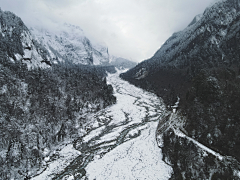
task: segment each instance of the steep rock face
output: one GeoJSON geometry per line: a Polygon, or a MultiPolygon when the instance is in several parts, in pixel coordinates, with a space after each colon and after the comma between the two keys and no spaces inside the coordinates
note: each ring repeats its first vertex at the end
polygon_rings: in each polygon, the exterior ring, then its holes
{"type": "Polygon", "coordinates": [[[93,64],[96,65],[109,65],[110,57],[110,55],[108,51],[108,47],[104,45],[100,44],[93,44],[93,64]]]}
{"type": "Polygon", "coordinates": [[[14,14],[10,12],[5,12],[0,9],[0,52],[1,56],[6,57],[8,58],[14,62],[14,60],[20,60],[25,63],[27,64],[28,68],[37,67],[39,67],[44,68],[49,67],[50,62],[50,58],[47,53],[44,57],[42,53],[45,49],[41,49],[34,41],[28,29],[24,24],[21,19],[14,14]]]}
{"type": "Polygon", "coordinates": [[[93,65],[109,65],[109,58],[108,49],[106,46],[98,44],[92,44],[89,39],[85,36],[83,31],[80,27],[72,25],[65,24],[55,31],[50,31],[45,29],[37,28],[27,28],[21,19],[14,14],[10,12],[5,12],[0,9],[0,52],[1,56],[9,58],[13,62],[16,60],[26,63],[29,69],[36,67],[45,68],[50,67],[53,63],[57,64],[60,62],[64,62],[76,64],[93,65]]]}
{"type": "Polygon", "coordinates": [[[52,62],[56,63],[65,61],[70,62],[74,64],[97,65],[106,65],[109,61],[108,48],[99,44],[93,45],[90,41],[84,34],[83,30],[77,26],[68,24],[64,24],[64,25],[58,28],[60,29],[56,31],[39,28],[30,28],[31,33],[33,34],[38,43],[45,47],[48,51],[51,57],[54,61],[52,62]]]}

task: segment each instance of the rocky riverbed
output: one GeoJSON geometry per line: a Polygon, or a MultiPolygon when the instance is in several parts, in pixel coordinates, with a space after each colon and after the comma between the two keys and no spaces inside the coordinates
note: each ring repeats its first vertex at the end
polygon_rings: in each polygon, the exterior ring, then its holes
{"type": "Polygon", "coordinates": [[[162,157],[161,150],[158,146],[156,140],[156,131],[159,120],[168,113],[162,100],[152,93],[147,92],[128,83],[119,78],[120,70],[117,73],[108,75],[107,82],[113,86],[115,94],[117,98],[117,103],[92,115],[94,125],[88,133],[82,137],[69,144],[59,152],[62,156],[49,164],[45,171],[32,179],[95,179],[99,180],[104,179],[140,179],[158,179],[162,180],[170,178],[172,168],[162,161],[162,157]]]}

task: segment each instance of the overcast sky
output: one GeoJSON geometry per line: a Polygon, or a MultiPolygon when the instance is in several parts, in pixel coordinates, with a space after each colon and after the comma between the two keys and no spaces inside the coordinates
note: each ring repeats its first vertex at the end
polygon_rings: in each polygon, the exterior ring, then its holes
{"type": "Polygon", "coordinates": [[[158,50],[162,43],[166,41],[174,32],[181,30],[187,26],[196,15],[201,13],[211,4],[217,0],[0,0],[0,5],[1,9],[11,11],[22,18],[23,21],[29,26],[39,25],[48,27],[49,28],[54,28],[56,24],[66,22],[71,24],[78,25],[82,28],[87,36],[91,39],[106,44],[109,48],[110,55],[111,54],[134,60],[138,62],[150,58],[158,50]]]}

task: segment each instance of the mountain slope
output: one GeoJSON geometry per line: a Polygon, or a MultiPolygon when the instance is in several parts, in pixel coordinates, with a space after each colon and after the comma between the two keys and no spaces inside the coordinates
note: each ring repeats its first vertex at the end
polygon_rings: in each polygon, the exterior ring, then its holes
{"type": "Polygon", "coordinates": [[[1,56],[3,56],[13,61],[16,60],[21,61],[27,64],[28,68],[35,67],[39,67],[44,68],[49,67],[50,61],[50,57],[48,53],[42,53],[46,50],[40,46],[34,40],[32,37],[30,32],[19,17],[10,12],[5,12],[0,9],[0,52],[1,56]]]}
{"type": "Polygon", "coordinates": [[[127,69],[129,69],[134,67],[138,64],[137,63],[120,57],[111,56],[111,60],[110,64],[120,69],[122,68],[127,69]]]}
{"type": "Polygon", "coordinates": [[[238,27],[239,23],[239,6],[238,1],[232,0],[225,1],[219,2],[205,10],[202,16],[195,17],[193,21],[189,25],[189,26],[182,31],[173,34],[154,55],[151,59],[162,66],[170,66],[174,67],[181,68],[192,66],[198,66],[198,68],[205,67],[214,67],[222,65],[230,65],[239,62],[234,59],[230,59],[230,54],[238,49],[239,45],[236,41],[236,39],[239,35],[238,27]],[[193,62],[194,56],[197,56],[195,62],[193,62]],[[230,46],[235,49],[228,48],[230,46]]]}
{"type": "Polygon", "coordinates": [[[111,73],[116,72],[114,67],[92,66],[79,64],[75,64],[70,62],[62,63],[54,62],[53,56],[46,46],[33,38],[31,33],[20,18],[10,12],[4,12],[0,10],[0,165],[0,179],[29,179],[42,171],[48,166],[48,162],[58,157],[57,151],[62,145],[82,136],[93,127],[91,115],[104,108],[115,103],[117,99],[113,95],[113,90],[112,86],[106,83],[107,72],[111,73]]]}
{"type": "Polygon", "coordinates": [[[59,27],[59,30],[48,30],[41,28],[30,28],[31,33],[35,36],[33,37],[48,50],[50,54],[52,59],[54,59],[54,63],[62,62],[65,61],[70,62],[75,64],[104,65],[108,64],[109,60],[108,48],[99,44],[93,45],[90,41],[84,34],[83,30],[80,27],[68,24],[65,24],[59,27]]]}
{"type": "Polygon", "coordinates": [[[190,85],[193,78],[202,69],[206,69],[221,67],[229,67],[239,65],[240,50],[239,39],[240,38],[239,29],[240,18],[238,1],[233,0],[221,1],[206,9],[202,16],[199,18],[195,18],[189,26],[182,31],[173,34],[154,55],[150,60],[146,60],[139,64],[134,68],[122,75],[123,78],[143,87],[150,90],[154,90],[159,95],[163,96],[167,101],[176,102],[170,97],[173,85],[177,91],[178,90],[179,94],[184,94],[190,85]]]}
{"type": "MultiPolygon", "coordinates": [[[[50,30],[39,27],[34,27],[27,28],[20,18],[10,12],[5,12],[0,9],[0,18],[1,22],[0,27],[0,54],[8,58],[13,61],[17,60],[26,63],[28,66],[28,68],[32,68],[36,67],[45,68],[49,67],[53,64],[66,63],[74,64],[95,65],[110,65],[110,59],[114,59],[109,54],[107,46],[97,43],[92,43],[86,36],[81,28],[77,26],[68,24],[58,25],[57,30],[50,30]]],[[[125,65],[133,67],[135,64],[124,63],[125,65]]],[[[117,67],[120,62],[114,61],[117,67]]],[[[118,61],[122,61],[122,58],[118,58],[118,61]]]]}
{"type": "Polygon", "coordinates": [[[188,178],[198,179],[226,177],[238,179],[236,175],[239,170],[240,153],[239,152],[240,143],[239,139],[240,119],[239,109],[240,95],[240,42],[240,4],[238,0],[225,0],[216,3],[205,10],[203,14],[197,17],[182,31],[173,34],[151,58],[137,65],[136,67],[121,75],[121,77],[136,85],[153,92],[162,97],[167,105],[173,105],[179,95],[180,98],[179,111],[181,115],[186,116],[186,122],[184,126],[185,131],[189,136],[219,153],[228,156],[230,162],[221,162],[209,156],[209,162],[205,161],[192,145],[183,138],[176,138],[171,131],[166,131],[165,136],[163,153],[165,154],[166,160],[172,164],[174,171],[172,179],[184,178],[186,172],[188,178]],[[184,157],[190,157],[190,155],[196,157],[194,167],[191,161],[184,160],[184,157]],[[188,144],[187,148],[181,148],[183,143],[188,144]],[[208,167],[208,170],[201,171],[201,167],[208,167]],[[217,169],[221,166],[221,170],[217,169]]]}
{"type": "Polygon", "coordinates": [[[107,47],[99,44],[92,44],[88,38],[84,34],[81,28],[77,26],[66,24],[62,25],[59,29],[61,30],[51,31],[40,28],[27,28],[20,18],[13,14],[13,13],[0,10],[0,40],[1,44],[0,49],[1,55],[9,58],[13,61],[17,60],[26,63],[28,66],[28,68],[32,68],[36,67],[45,68],[50,67],[52,63],[67,62],[69,63],[91,65],[109,65],[109,55],[107,47]]]}

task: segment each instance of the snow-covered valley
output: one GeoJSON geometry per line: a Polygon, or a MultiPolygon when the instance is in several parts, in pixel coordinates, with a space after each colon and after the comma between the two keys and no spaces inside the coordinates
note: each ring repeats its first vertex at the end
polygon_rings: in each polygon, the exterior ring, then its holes
{"type": "MultiPolygon", "coordinates": [[[[56,10],[54,3],[41,5],[36,3],[38,11],[45,5],[44,15],[39,12],[33,16],[22,6],[26,3],[8,3],[18,7],[16,13],[23,16],[24,21],[14,13],[3,4],[0,8],[0,162],[0,180],[103,180],[182,179],[240,179],[240,68],[240,0],[218,0],[210,5],[192,20],[187,27],[158,42],[163,42],[158,50],[149,58],[140,62],[141,58],[133,58],[147,53],[146,40],[154,42],[157,38],[134,39],[134,32],[129,34],[131,28],[145,29],[135,25],[135,21],[128,27],[125,4],[116,7],[125,9],[119,18],[107,13],[115,12],[115,6],[104,5],[103,10],[98,2],[93,8],[84,3],[61,6],[58,16],[50,17],[46,10],[56,10]],[[96,21],[89,17],[100,13],[96,21]],[[134,53],[133,49],[138,50],[142,48],[141,53],[134,53]],[[21,14],[21,9],[28,15],[21,14]],[[131,47],[131,42],[138,43],[131,47]],[[76,6],[77,14],[73,14],[76,6]],[[31,18],[32,23],[25,18],[31,18]],[[83,15],[86,9],[87,16],[83,15]]],[[[154,25],[159,24],[162,16],[157,16],[150,21],[159,18],[154,25]]],[[[154,36],[163,31],[164,27],[160,27],[161,31],[149,33],[154,36]]],[[[153,9],[147,6],[140,14],[153,9]]],[[[138,2],[131,11],[130,15],[139,6],[138,2]]],[[[28,2],[26,7],[36,12],[28,2]]],[[[142,25],[150,25],[146,18],[142,25]]],[[[173,31],[166,29],[166,35],[173,31]]]]}
{"type": "Polygon", "coordinates": [[[119,78],[120,70],[117,73],[108,75],[107,82],[113,86],[115,94],[117,98],[117,103],[95,114],[92,118],[95,125],[87,134],[71,144],[69,144],[58,153],[61,154],[60,159],[50,162],[44,172],[32,179],[74,179],[98,179],[96,180],[106,179],[169,179],[172,168],[163,161],[161,151],[156,142],[156,131],[159,119],[167,113],[164,103],[155,95],[138,88],[119,78]]]}

